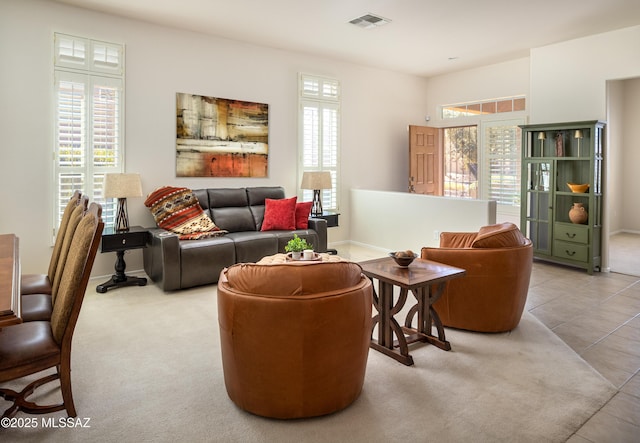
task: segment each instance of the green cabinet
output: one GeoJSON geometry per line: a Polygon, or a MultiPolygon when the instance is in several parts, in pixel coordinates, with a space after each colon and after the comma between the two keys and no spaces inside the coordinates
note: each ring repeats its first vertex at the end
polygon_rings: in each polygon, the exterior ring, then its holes
{"type": "Polygon", "coordinates": [[[605,123],[597,121],[567,123],[526,125],[521,126],[522,138],[521,231],[533,241],[534,254],[536,258],[586,269],[590,274],[601,269],[602,198],[602,169],[604,134],[605,123]],[[571,189],[568,185],[588,185],[588,189],[571,189]]]}

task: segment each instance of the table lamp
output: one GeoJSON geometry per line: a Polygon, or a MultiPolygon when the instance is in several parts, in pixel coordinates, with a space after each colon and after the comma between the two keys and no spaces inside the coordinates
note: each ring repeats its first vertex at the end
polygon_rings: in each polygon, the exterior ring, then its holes
{"type": "Polygon", "coordinates": [[[126,197],[142,197],[142,193],[140,175],[136,173],[106,173],[104,180],[104,194],[105,198],[117,198],[118,202],[116,215],[115,226],[116,231],[129,231],[129,225],[126,201],[126,197]]]}
{"type": "Polygon", "coordinates": [[[538,135],[538,140],[540,140],[540,146],[541,150],[540,152],[540,156],[544,156],[544,143],[546,139],[546,133],[544,132],[539,132],[538,135]]]}
{"type": "Polygon", "coordinates": [[[580,157],[580,140],[583,139],[583,134],[582,130],[575,130],[574,137],[575,138],[577,139],[577,156],[580,157]]]}
{"type": "Polygon", "coordinates": [[[320,191],[324,189],[332,189],[332,180],[331,173],[327,171],[317,171],[315,172],[304,172],[302,178],[301,189],[313,190],[313,203],[311,211],[312,215],[322,215],[323,210],[320,195],[320,191]]]}

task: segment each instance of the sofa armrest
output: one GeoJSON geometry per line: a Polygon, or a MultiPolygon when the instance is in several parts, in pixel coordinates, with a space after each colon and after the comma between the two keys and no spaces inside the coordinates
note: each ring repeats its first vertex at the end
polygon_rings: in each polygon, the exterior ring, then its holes
{"type": "Polygon", "coordinates": [[[147,245],[143,252],[144,268],[147,275],[165,291],[180,289],[181,271],[181,258],[178,235],[166,230],[158,228],[150,228],[147,245]]]}
{"type": "Polygon", "coordinates": [[[315,252],[327,252],[327,243],[328,245],[327,236],[327,222],[325,219],[315,218],[309,218],[308,225],[308,229],[311,229],[317,232],[318,238],[318,245],[315,245],[315,252]]]}

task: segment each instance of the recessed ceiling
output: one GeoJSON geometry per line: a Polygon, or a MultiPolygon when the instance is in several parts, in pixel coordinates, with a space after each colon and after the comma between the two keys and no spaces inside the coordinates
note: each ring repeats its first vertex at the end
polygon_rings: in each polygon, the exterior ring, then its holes
{"type": "Polygon", "coordinates": [[[147,0],[49,0],[57,2],[159,24],[266,46],[304,53],[417,75],[428,76],[529,56],[529,49],[640,24],[640,0],[632,0],[347,0],[325,0],[313,2],[298,0],[191,0],[169,1],[147,0]],[[389,19],[392,23],[364,31],[348,22],[367,13],[389,19]]]}

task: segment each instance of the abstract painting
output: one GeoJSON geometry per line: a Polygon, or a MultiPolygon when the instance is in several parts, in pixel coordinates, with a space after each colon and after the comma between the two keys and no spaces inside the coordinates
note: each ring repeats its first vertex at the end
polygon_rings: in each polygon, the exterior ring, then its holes
{"type": "Polygon", "coordinates": [[[182,93],[176,93],[176,177],[267,177],[268,165],[268,104],[250,102],[182,93]]]}

